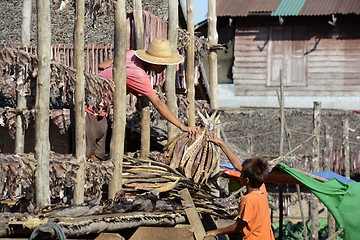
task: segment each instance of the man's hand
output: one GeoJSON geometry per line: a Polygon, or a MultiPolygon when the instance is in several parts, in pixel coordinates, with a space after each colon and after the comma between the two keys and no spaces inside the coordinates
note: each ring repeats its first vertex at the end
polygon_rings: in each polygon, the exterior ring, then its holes
{"type": "Polygon", "coordinates": [[[191,138],[197,137],[197,133],[199,132],[200,128],[201,127],[196,127],[194,126],[190,127],[184,126],[184,127],[180,129],[184,132],[188,132],[191,138]]]}

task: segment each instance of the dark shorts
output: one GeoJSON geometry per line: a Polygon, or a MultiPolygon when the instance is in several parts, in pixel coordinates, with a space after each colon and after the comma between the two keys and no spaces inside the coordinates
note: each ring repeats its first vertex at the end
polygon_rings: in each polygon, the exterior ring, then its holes
{"type": "Polygon", "coordinates": [[[89,113],[86,113],[86,157],[89,158],[93,155],[100,159],[104,159],[105,153],[106,136],[107,132],[108,125],[106,116],[100,119],[89,113]]]}

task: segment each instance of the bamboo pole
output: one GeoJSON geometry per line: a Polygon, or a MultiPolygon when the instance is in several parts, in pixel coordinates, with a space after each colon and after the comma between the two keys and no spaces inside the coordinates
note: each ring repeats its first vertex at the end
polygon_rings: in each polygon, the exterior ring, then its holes
{"type": "Polygon", "coordinates": [[[79,165],[79,168],[77,172],[77,181],[75,185],[74,192],[74,204],[82,204],[84,201],[85,170],[86,156],[86,139],[85,134],[86,134],[85,111],[85,88],[84,65],[84,22],[85,4],[84,0],[77,0],[76,3],[75,29],[74,40],[74,57],[76,73],[75,94],[75,125],[76,147],[76,158],[79,165]]]}
{"type": "MultiPolygon", "coordinates": [[[[21,38],[22,45],[30,45],[30,30],[31,20],[32,4],[32,0],[23,0],[22,15],[21,38]]],[[[15,148],[15,153],[19,154],[24,153],[25,131],[22,119],[22,114],[18,114],[16,118],[16,125],[15,148]]],[[[16,109],[20,111],[26,108],[26,101],[25,97],[20,93],[23,88],[24,76],[22,76],[17,79],[17,104],[16,109]]]]}
{"type": "MultiPolygon", "coordinates": [[[[326,141],[325,145],[326,147],[325,151],[324,166],[324,170],[327,171],[331,171],[330,165],[331,163],[331,158],[333,150],[333,141],[331,128],[329,125],[325,124],[325,129],[326,135],[325,137],[326,141]]],[[[331,235],[335,234],[336,227],[336,223],[334,218],[330,211],[328,210],[327,216],[328,222],[328,236],[333,236],[331,235]]]]}
{"type": "Polygon", "coordinates": [[[187,64],[186,78],[187,82],[187,96],[189,103],[188,110],[189,122],[189,126],[195,126],[195,98],[194,75],[194,0],[187,0],[187,29],[190,35],[189,38],[189,42],[187,50],[187,56],[186,60],[187,64]]]}
{"type": "Polygon", "coordinates": [[[115,11],[115,26],[114,53],[113,76],[115,85],[114,100],[114,113],[113,132],[110,151],[111,158],[114,162],[114,171],[112,179],[109,186],[109,199],[113,199],[118,191],[122,189],[122,164],[124,152],[125,131],[126,117],[126,60],[127,38],[127,26],[125,6],[125,1],[117,1],[115,11]]]}
{"type": "MultiPolygon", "coordinates": [[[[280,139],[280,156],[283,156],[283,146],[285,134],[285,124],[284,99],[284,89],[283,91],[284,85],[284,79],[282,75],[282,71],[280,69],[280,112],[281,120],[280,139]]],[[[279,184],[278,186],[279,192],[279,240],[283,240],[283,184],[279,184]]]]}
{"type": "Polygon", "coordinates": [[[345,173],[345,177],[350,178],[350,160],[349,153],[350,149],[349,144],[349,122],[348,118],[347,118],[343,120],[343,147],[344,163],[345,173]]]}
{"type": "MultiPolygon", "coordinates": [[[[217,109],[218,107],[218,87],[217,64],[217,55],[216,50],[211,50],[209,56],[209,63],[210,71],[209,75],[210,83],[210,88],[211,92],[210,97],[210,105],[212,109],[217,109]]],[[[212,45],[216,45],[218,42],[217,26],[216,7],[216,0],[208,0],[208,32],[209,44],[212,45]]]]}
{"type": "MultiPolygon", "coordinates": [[[[178,116],[178,111],[176,101],[176,89],[175,84],[176,70],[176,66],[172,65],[167,67],[166,73],[165,90],[167,101],[167,105],[172,113],[176,116],[178,116]]],[[[178,30],[178,0],[169,0],[168,3],[169,14],[168,21],[168,39],[171,43],[173,52],[177,52],[178,30]]],[[[170,140],[176,136],[176,127],[171,123],[167,121],[167,125],[168,139],[170,140]]]]}
{"type": "MultiPolygon", "coordinates": [[[[149,100],[145,95],[140,98],[142,108],[141,109],[141,137],[140,158],[145,160],[149,156],[150,150],[150,113],[149,100]]],[[[144,29],[142,9],[142,4],[141,0],[133,0],[134,6],[134,11],[133,9],[135,27],[136,47],[138,49],[144,49],[144,29]]]]}
{"type": "MultiPolygon", "coordinates": [[[[303,226],[303,235],[305,240],[307,240],[307,230],[305,217],[303,207],[301,203],[301,192],[300,187],[297,183],[296,185],[296,189],[298,197],[300,212],[302,220],[303,226]]],[[[290,139],[290,136],[286,121],[285,116],[285,114],[283,117],[285,134],[288,144],[289,151],[293,151],[292,150],[290,139]]],[[[281,104],[281,97],[278,91],[277,90],[277,95],[279,103],[280,106],[281,104]]],[[[282,78],[281,71],[280,73],[280,77],[282,78]]]]}
{"type": "Polygon", "coordinates": [[[38,74],[37,81],[35,110],[36,114],[35,131],[35,159],[37,160],[37,164],[35,172],[36,206],[40,208],[44,207],[50,204],[49,173],[49,152],[50,148],[49,137],[49,110],[50,88],[50,62],[51,40],[50,2],[47,0],[37,0],[38,48],[37,47],[38,56],[38,74]]]}
{"type": "MultiPolygon", "coordinates": [[[[321,102],[314,102],[313,116],[314,130],[315,137],[313,143],[313,150],[312,167],[312,171],[314,172],[318,172],[319,170],[319,154],[320,150],[319,150],[321,117],[321,102]]],[[[311,240],[316,240],[319,238],[318,234],[319,222],[318,224],[319,219],[319,215],[318,210],[319,201],[317,197],[313,194],[311,194],[310,197],[310,220],[311,224],[310,237],[311,240]]]]}

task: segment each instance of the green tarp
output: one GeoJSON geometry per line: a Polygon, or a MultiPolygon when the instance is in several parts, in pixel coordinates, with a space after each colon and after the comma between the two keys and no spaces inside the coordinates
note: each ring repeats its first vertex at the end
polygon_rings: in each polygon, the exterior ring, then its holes
{"type": "Polygon", "coordinates": [[[357,182],[343,183],[335,179],[325,182],[321,182],[315,179],[285,165],[280,163],[276,166],[294,177],[305,185],[320,199],[333,215],[340,228],[344,228],[344,240],[356,240],[360,239],[360,183],[357,182]]]}

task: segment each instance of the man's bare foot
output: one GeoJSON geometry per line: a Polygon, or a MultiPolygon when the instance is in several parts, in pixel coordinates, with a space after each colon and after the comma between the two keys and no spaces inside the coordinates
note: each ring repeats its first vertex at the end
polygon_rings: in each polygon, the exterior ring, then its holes
{"type": "Polygon", "coordinates": [[[100,162],[101,160],[94,155],[93,154],[90,158],[92,162],[100,162]]]}

